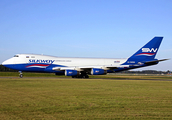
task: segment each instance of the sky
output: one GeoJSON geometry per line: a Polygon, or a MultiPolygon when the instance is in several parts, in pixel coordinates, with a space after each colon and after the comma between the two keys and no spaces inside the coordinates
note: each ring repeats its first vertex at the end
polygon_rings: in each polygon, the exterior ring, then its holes
{"type": "MultiPolygon", "coordinates": [[[[139,49],[154,37],[156,36],[160,36],[164,37],[159,50],[155,58],[162,59],[167,58],[172,59],[172,1],[170,0],[0,0],[0,64],[7,59],[12,58],[15,54],[24,53],[42,54],[63,57],[78,57],[113,58],[127,58],[134,54],[139,49]]],[[[172,60],[168,60],[160,63],[155,66],[142,68],[137,70],[161,70],[163,71],[172,70],[172,60]]]]}

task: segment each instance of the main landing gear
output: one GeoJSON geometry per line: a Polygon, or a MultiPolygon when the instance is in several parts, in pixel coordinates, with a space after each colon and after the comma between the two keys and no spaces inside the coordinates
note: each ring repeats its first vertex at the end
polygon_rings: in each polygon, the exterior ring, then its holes
{"type": "Polygon", "coordinates": [[[81,76],[83,75],[78,75],[80,76],[72,76],[72,78],[89,78],[89,76],[87,75],[81,76]]]}
{"type": "Polygon", "coordinates": [[[80,75],[72,76],[72,78],[89,78],[88,74],[85,72],[81,72],[81,74],[80,75]]]}
{"type": "Polygon", "coordinates": [[[19,71],[19,77],[22,78],[23,76],[23,75],[22,71],[19,71]]]}

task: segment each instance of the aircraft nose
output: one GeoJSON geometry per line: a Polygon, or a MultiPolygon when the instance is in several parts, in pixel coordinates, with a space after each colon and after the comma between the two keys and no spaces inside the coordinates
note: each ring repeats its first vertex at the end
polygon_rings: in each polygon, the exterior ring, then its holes
{"type": "Polygon", "coordinates": [[[13,58],[11,58],[7,60],[2,63],[2,65],[3,65],[6,66],[4,65],[14,64],[14,62],[13,58]]]}

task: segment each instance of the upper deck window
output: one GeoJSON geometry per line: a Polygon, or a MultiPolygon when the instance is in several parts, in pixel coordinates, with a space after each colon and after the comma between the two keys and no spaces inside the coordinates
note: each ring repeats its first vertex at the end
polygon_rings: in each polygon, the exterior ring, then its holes
{"type": "Polygon", "coordinates": [[[14,57],[19,57],[19,55],[14,55],[14,57]]]}

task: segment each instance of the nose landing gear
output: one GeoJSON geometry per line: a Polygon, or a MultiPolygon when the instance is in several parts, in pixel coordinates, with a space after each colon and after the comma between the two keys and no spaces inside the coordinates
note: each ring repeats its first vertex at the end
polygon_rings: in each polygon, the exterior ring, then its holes
{"type": "Polygon", "coordinates": [[[22,78],[23,76],[23,75],[22,71],[19,71],[19,77],[22,78]]]}

